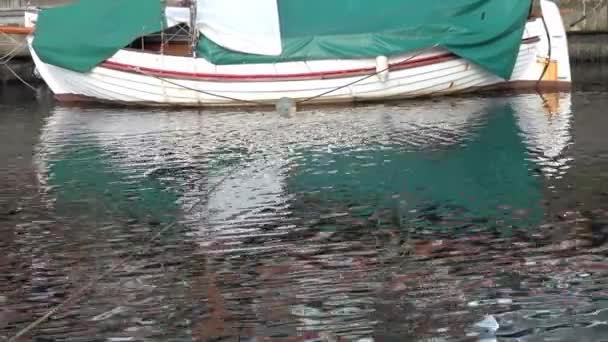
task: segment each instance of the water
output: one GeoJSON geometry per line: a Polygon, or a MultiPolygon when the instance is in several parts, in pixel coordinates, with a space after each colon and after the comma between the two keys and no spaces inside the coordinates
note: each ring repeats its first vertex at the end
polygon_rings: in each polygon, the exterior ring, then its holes
{"type": "Polygon", "coordinates": [[[35,98],[21,87],[2,88],[0,123],[0,250],[0,336],[8,338],[111,267],[117,269],[92,285],[89,291],[28,334],[26,340],[53,341],[463,341],[485,340],[472,334],[475,324],[491,314],[500,324],[497,334],[499,341],[608,341],[608,210],[608,141],[607,92],[593,84],[562,94],[452,98],[370,106],[313,109],[289,116],[258,112],[203,112],[55,106],[43,91],[35,98]]]}

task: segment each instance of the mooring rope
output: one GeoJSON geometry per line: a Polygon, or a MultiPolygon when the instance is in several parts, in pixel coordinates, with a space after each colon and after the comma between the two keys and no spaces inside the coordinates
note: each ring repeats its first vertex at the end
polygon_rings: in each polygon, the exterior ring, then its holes
{"type": "MultiPolygon", "coordinates": [[[[17,342],[17,340],[34,329],[38,326],[51,318],[55,314],[74,302],[80,299],[92,287],[100,281],[110,275],[133,259],[138,254],[147,252],[150,248],[152,243],[166,232],[176,226],[180,222],[174,221],[163,228],[144,243],[144,248],[137,253],[133,253],[126,257],[104,272],[90,280],[84,285],[62,302],[49,310],[42,316],[22,329],[15,335],[6,342],[17,342]]],[[[194,209],[213,193],[229,178],[241,169],[235,168],[230,171],[209,189],[205,195],[197,200],[187,209],[182,213],[187,214],[191,213],[194,209]]]]}
{"type": "MultiPolygon", "coordinates": [[[[295,102],[299,104],[309,102],[318,98],[325,96],[334,92],[362,82],[368,79],[388,71],[393,67],[389,64],[386,68],[382,69],[371,74],[349,83],[335,88],[317,95],[295,102]]],[[[405,63],[419,56],[424,53],[437,47],[438,43],[432,46],[421,50],[415,54],[409,57],[401,62],[399,63],[405,63]]]]}
{"type": "Polygon", "coordinates": [[[38,90],[35,87],[25,80],[14,71],[9,64],[10,61],[14,59],[14,58],[20,50],[27,47],[27,43],[22,43],[15,47],[9,52],[0,58],[0,65],[5,67],[14,77],[22,83],[35,92],[38,90]]]}
{"type": "Polygon", "coordinates": [[[211,92],[190,87],[174,82],[162,77],[144,71],[139,68],[136,68],[135,71],[144,75],[152,77],[164,82],[189,90],[200,93],[210,96],[224,99],[236,102],[266,106],[273,105],[273,102],[265,102],[250,100],[241,99],[211,92]]]}
{"type": "Polygon", "coordinates": [[[16,52],[23,46],[16,46],[9,52],[0,58],[0,64],[5,64],[11,61],[16,55],[16,52]]]}
{"type": "Polygon", "coordinates": [[[25,80],[21,77],[7,64],[3,64],[3,66],[7,68],[15,77],[18,80],[33,91],[36,92],[38,91],[34,86],[25,80]]]}
{"type": "Polygon", "coordinates": [[[16,56],[18,51],[22,49],[27,47],[27,43],[23,42],[22,43],[16,46],[2,57],[0,57],[0,65],[8,63],[11,60],[16,56]]]}
{"type": "MultiPolygon", "coordinates": [[[[325,96],[334,92],[348,87],[364,81],[368,79],[388,71],[393,67],[389,64],[386,68],[382,69],[364,77],[349,83],[322,93],[318,95],[310,97],[300,101],[295,102],[298,103],[304,103],[309,102],[318,98],[325,96]]],[[[428,48],[424,49],[402,61],[401,63],[405,63],[419,56],[425,52],[432,49],[436,48],[439,44],[436,44],[428,48]]]]}
{"type": "Polygon", "coordinates": [[[549,66],[551,62],[552,54],[552,44],[551,35],[547,24],[544,15],[541,15],[541,18],[544,28],[548,42],[548,51],[547,62],[545,65],[540,77],[539,78],[536,84],[536,89],[540,94],[540,85],[548,70],[549,66]]]}

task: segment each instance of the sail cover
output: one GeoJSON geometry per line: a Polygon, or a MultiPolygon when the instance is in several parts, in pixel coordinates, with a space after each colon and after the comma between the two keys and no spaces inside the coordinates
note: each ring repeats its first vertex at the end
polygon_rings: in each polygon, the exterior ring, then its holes
{"type": "MultiPolygon", "coordinates": [[[[282,53],[282,44],[277,4],[277,0],[197,0],[197,28],[205,39],[211,39],[214,43],[227,49],[244,53],[275,56],[282,53]]],[[[167,7],[165,11],[168,27],[183,23],[190,24],[190,9],[182,7],[167,7]]]]}
{"type": "Polygon", "coordinates": [[[91,69],[129,44],[138,37],[160,31],[165,24],[162,6],[160,1],[148,0],[81,0],[72,4],[42,10],[37,20],[33,47],[40,59],[46,63],[63,67],[74,71],[85,72],[91,69]]]}
{"type": "MultiPolygon", "coordinates": [[[[227,48],[217,41],[203,37],[199,45],[199,53],[216,64],[268,63],[290,61],[376,57],[380,55],[390,56],[439,45],[505,79],[510,78],[518,53],[526,20],[531,6],[531,0],[322,0],[277,0],[282,40],[282,53],[275,57],[238,52],[227,48]]],[[[275,16],[268,7],[269,12],[252,11],[251,15],[261,23],[275,16]]],[[[237,6],[230,12],[239,17],[246,15],[237,6]]],[[[226,4],[233,0],[225,0],[226,4]]]]}
{"type": "MultiPolygon", "coordinates": [[[[164,28],[191,21],[188,8],[167,7],[164,12],[160,0],[81,0],[73,4],[42,10],[36,25],[36,34],[32,46],[42,61],[76,71],[86,72],[105,60],[140,36],[158,32],[164,28]]],[[[244,53],[276,56],[282,52],[282,45],[278,15],[277,0],[197,0],[197,25],[203,36],[213,40],[217,46],[244,53]]]]}
{"type": "Polygon", "coordinates": [[[228,49],[245,53],[265,55],[280,55],[282,51],[282,45],[277,5],[277,0],[197,0],[197,26],[205,38],[210,39],[218,45],[228,49]]]}

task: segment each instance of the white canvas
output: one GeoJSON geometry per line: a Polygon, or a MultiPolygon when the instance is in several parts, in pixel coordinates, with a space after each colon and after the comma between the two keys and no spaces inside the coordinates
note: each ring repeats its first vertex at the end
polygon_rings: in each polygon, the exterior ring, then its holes
{"type": "MultiPolygon", "coordinates": [[[[282,48],[277,0],[197,0],[197,25],[200,33],[226,49],[247,53],[263,55],[281,55],[282,48]]],[[[190,23],[190,12],[189,8],[171,7],[166,7],[166,14],[167,22],[169,27],[182,23],[190,23]]]]}
{"type": "Polygon", "coordinates": [[[224,48],[246,53],[266,55],[280,55],[282,51],[280,25],[277,0],[197,0],[197,21],[198,27],[202,34],[224,48]]]}

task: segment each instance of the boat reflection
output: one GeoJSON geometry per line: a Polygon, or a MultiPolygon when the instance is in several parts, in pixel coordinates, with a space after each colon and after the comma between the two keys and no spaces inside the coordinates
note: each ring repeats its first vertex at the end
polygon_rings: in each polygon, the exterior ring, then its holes
{"type": "MultiPolygon", "coordinates": [[[[505,98],[448,98],[441,101],[418,101],[395,105],[314,110],[288,118],[269,113],[134,112],[99,109],[57,108],[46,124],[37,155],[40,175],[50,207],[70,226],[75,224],[104,257],[87,266],[92,270],[114,263],[167,223],[180,222],[177,228],[164,236],[153,254],[100,284],[94,301],[103,302],[108,288],[118,288],[132,272],[153,272],[157,275],[126,290],[137,300],[120,304],[136,312],[150,306],[141,304],[141,294],[152,293],[177,306],[173,318],[189,318],[183,333],[199,340],[237,336],[267,341],[337,338],[348,340],[375,337],[421,340],[462,335],[480,317],[470,314],[472,291],[503,281],[491,265],[503,265],[506,273],[513,256],[499,244],[514,236],[529,236],[544,219],[543,190],[545,179],[564,175],[571,160],[564,153],[570,142],[570,94],[527,95],[505,98]],[[169,257],[173,266],[158,266],[169,257]]],[[[146,316],[159,321],[161,315],[153,312],[146,316]]],[[[60,245],[52,247],[59,254],[65,253],[60,245]]],[[[172,321],[162,324],[176,329],[172,321]]]]}

